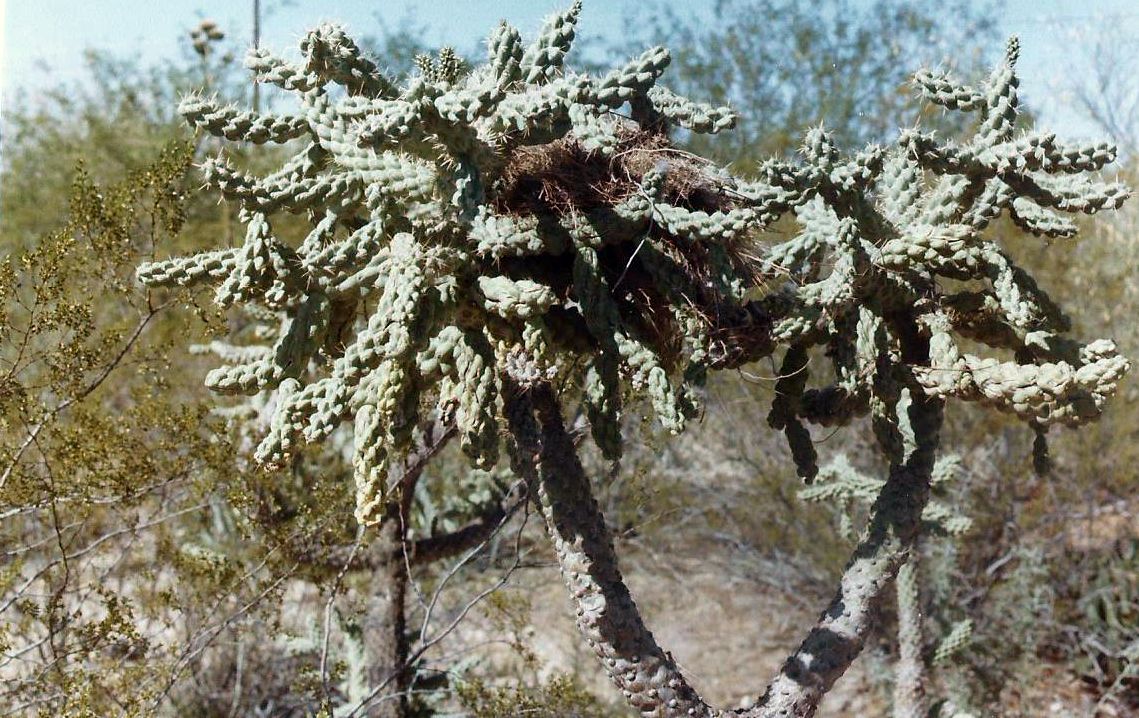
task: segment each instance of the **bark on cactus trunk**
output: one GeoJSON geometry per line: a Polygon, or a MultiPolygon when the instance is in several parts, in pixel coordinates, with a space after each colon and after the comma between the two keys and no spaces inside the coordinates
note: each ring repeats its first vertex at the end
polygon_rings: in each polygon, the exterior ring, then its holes
{"type": "Polygon", "coordinates": [[[557,554],[560,568],[576,608],[578,628],[601,661],[612,682],[622,691],[630,705],[646,716],[716,716],[687,682],[668,653],[659,648],[622,579],[610,533],[594,498],[571,437],[567,433],[553,389],[542,381],[528,388],[510,387],[507,400],[510,430],[516,444],[513,458],[515,472],[529,483],[531,497],[536,499],[557,554]]]}
{"type": "Polygon", "coordinates": [[[905,411],[915,440],[904,462],[895,465],[872,510],[868,531],[856,548],[834,600],[754,708],[726,713],[709,706],[681,673],[670,655],[656,643],[621,577],[612,541],[564,422],[553,388],[542,381],[527,387],[509,386],[506,393],[509,428],[515,444],[512,456],[515,472],[529,484],[553,541],[563,575],[576,608],[578,628],[612,680],[633,707],[646,716],[669,718],[736,715],[742,718],[813,717],[824,695],[856,658],[872,628],[874,611],[917,538],[921,515],[929,497],[930,480],[942,418],[942,401],[922,396],[914,397],[905,411]]]}
{"type": "MultiPolygon", "coordinates": [[[[801,645],[784,664],[778,676],[773,680],[753,714],[764,718],[813,717],[823,697],[847,669],[860,652],[874,625],[874,614],[887,588],[911,553],[921,531],[921,516],[929,499],[932,473],[939,442],[944,400],[914,391],[899,418],[907,446],[905,458],[891,467],[887,481],[872,506],[868,526],[845,569],[838,592],[801,645]]],[[[919,330],[912,316],[903,314],[890,317],[901,340],[903,366],[927,366],[929,359],[929,341],[919,330]]]]}

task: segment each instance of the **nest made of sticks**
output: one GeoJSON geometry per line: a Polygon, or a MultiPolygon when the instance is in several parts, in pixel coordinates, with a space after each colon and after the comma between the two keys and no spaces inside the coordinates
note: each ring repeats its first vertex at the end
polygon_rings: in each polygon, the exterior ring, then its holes
{"type": "MultiPolygon", "coordinates": [[[[587,147],[571,134],[553,142],[515,148],[508,157],[491,201],[496,212],[507,215],[548,217],[559,219],[582,217],[601,212],[633,196],[644,193],[643,177],[652,170],[663,170],[664,181],[656,201],[710,214],[738,207],[739,196],[731,192],[732,184],[711,162],[675,147],[665,133],[646,130],[616,117],[618,143],[609,154],[587,147]]],[[[630,236],[603,236],[598,256],[624,321],[654,346],[665,362],[680,357],[685,331],[668,308],[664,289],[641,261],[649,238],[654,251],[664,256],[680,276],[684,300],[695,315],[700,316],[721,357],[741,353],[735,345],[746,344],[752,321],[746,308],[720,290],[724,259],[747,287],[762,287],[767,276],[758,260],[758,232],[714,248],[688,237],[672,235],[653,221],[630,236]],[[718,263],[710,254],[723,251],[718,263]]],[[[539,276],[567,293],[573,282],[565,258],[528,257],[521,260],[518,272],[539,276]]]]}

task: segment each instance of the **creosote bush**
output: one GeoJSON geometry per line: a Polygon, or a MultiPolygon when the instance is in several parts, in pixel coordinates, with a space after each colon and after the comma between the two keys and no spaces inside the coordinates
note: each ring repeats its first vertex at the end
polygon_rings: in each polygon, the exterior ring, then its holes
{"type": "Polygon", "coordinates": [[[13,715],[148,715],[185,669],[181,644],[169,641],[168,627],[178,620],[187,643],[202,639],[204,626],[233,605],[226,599],[244,589],[231,563],[207,565],[181,550],[215,488],[235,481],[231,447],[208,419],[208,405],[188,399],[182,382],[170,372],[172,336],[185,337],[185,317],[175,317],[169,306],[139,291],[133,277],[138,258],[153,253],[155,245],[185,240],[188,214],[184,181],[192,168],[190,147],[173,144],[152,162],[113,184],[99,183],[81,165],[70,188],[67,221],[25,250],[20,232],[3,232],[11,250],[0,263],[0,328],[0,598],[0,705],[13,715]]]}
{"type": "Polygon", "coordinates": [[[717,716],[649,632],[621,578],[610,537],[562,414],[566,403],[581,402],[602,455],[620,459],[622,410],[643,401],[664,430],[677,434],[696,414],[706,373],[783,353],[769,424],[784,433],[800,473],[809,482],[818,471],[810,424],[836,428],[868,415],[889,475],[875,487],[869,519],[831,606],[747,715],[808,715],[859,653],[874,622],[874,606],[915,545],[927,506],[946,400],[980,402],[1023,419],[1035,429],[1037,468],[1047,470],[1045,433],[1051,425],[1077,426],[1096,417],[1130,364],[1107,339],[1078,344],[1061,309],[1007,253],[989,226],[1004,213],[1024,232],[1057,239],[1077,233],[1067,214],[1117,208],[1129,190],[1093,176],[1115,158],[1109,145],[1066,143],[1047,133],[1017,134],[1017,40],[987,80],[976,87],[924,70],[914,80],[926,101],[975,117],[973,134],[955,141],[908,129],[892,144],[843,153],[822,126],[807,132],[798,161],[770,160],[749,180],[672,147],[670,128],[710,134],[731,128],[733,112],[678,96],[658,83],[670,60],[666,49],[656,47],[597,77],[565,68],[580,5],[550,19],[529,45],[505,22],[489,37],[487,63],[470,69],[449,49],[418,59],[418,73],[401,86],[384,75],[336,25],[321,26],[302,39],[300,63],[255,50],[246,61],[255,76],[297,95],[293,114],[256,114],[191,95],[179,107],[189,122],[225,140],[295,147],[291,160],[265,178],[242,173],[222,156],[203,163],[205,180],[238,206],[247,231],[243,245],[143,265],[137,277],[150,287],[212,284],[219,306],[257,305],[289,316],[273,344],[210,373],[206,384],[224,394],[272,392],[276,408],[256,456],[267,466],[282,466],[302,441],[319,442],[345,421],[353,421],[357,521],[375,525],[399,497],[392,478],[431,420],[454,425],[473,466],[498,466],[502,447],[544,517],[577,610],[578,627],[630,704],[646,715],[717,716]],[[294,247],[275,236],[272,223],[284,212],[308,217],[312,231],[294,247]],[[776,242],[766,230],[781,217],[798,224],[792,238],[776,242]]]}

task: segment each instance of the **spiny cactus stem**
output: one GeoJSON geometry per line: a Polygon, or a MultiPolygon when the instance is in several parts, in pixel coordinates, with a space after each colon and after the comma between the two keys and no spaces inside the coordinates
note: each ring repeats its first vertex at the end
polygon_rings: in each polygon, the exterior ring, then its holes
{"type": "MultiPolygon", "coordinates": [[[[930,496],[930,483],[943,415],[943,400],[916,394],[907,410],[908,419],[913,429],[916,445],[905,461],[892,467],[888,479],[872,508],[868,527],[845,570],[838,593],[795,653],[788,659],[760,702],[762,708],[754,715],[769,718],[792,716],[809,718],[814,715],[820,700],[847,669],[860,652],[874,623],[873,616],[878,602],[908,556],[920,532],[921,516],[930,496]]],[[[915,354],[928,354],[928,343],[914,333],[903,333],[903,357],[911,360],[915,354]]]]}
{"type": "Polygon", "coordinates": [[[530,495],[535,498],[556,550],[562,573],[576,607],[578,628],[601,661],[612,682],[622,691],[628,702],[644,716],[665,717],[711,717],[719,714],[707,705],[685,679],[669,654],[662,650],[645,624],[622,578],[610,534],[595,499],[570,435],[566,431],[553,387],[541,381],[525,389],[513,384],[507,388],[507,417],[514,444],[513,459],[515,472],[530,485],[530,495]]]}

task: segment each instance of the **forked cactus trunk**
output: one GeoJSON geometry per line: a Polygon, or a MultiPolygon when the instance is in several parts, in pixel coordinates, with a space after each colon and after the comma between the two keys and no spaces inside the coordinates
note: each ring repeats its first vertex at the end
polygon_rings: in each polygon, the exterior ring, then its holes
{"type": "Polygon", "coordinates": [[[222,393],[276,393],[276,410],[255,458],[282,467],[302,442],[319,442],[349,420],[356,426],[357,520],[383,524],[387,468],[407,458],[417,417],[431,410],[454,415],[461,448],[477,468],[497,465],[502,423],[515,442],[513,464],[539,502],[578,612],[578,626],[630,703],[647,716],[715,716],[652,637],[621,579],[609,533],[560,414],[561,401],[581,401],[605,458],[620,457],[623,400],[644,401],[665,431],[678,434],[693,416],[707,372],[768,357],[778,345],[788,347],[768,423],[785,433],[802,477],[819,473],[809,423],[838,428],[868,414],[891,469],[835,599],[749,716],[809,716],[865,644],[877,602],[911,552],[928,498],[944,402],[951,398],[1005,410],[1042,432],[1052,424],[1075,426],[1097,418],[1131,364],[1108,339],[1079,344],[1068,337],[1070,320],[988,229],[1001,214],[1038,237],[1071,237],[1079,228],[1066,214],[1118,208],[1131,190],[1096,176],[1116,155],[1108,144],[1063,142],[1050,133],[1018,131],[1017,39],[986,81],[975,87],[927,70],[914,78],[926,101],[975,116],[975,133],[952,142],[912,128],[891,144],[844,154],[822,126],[807,131],[799,160],[770,160],[752,180],[732,178],[668,144],[666,125],[709,134],[731,128],[735,113],[679,97],[657,82],[669,64],[668,50],[654,47],[602,75],[580,74],[565,66],[580,9],[579,3],[549,19],[529,46],[505,22],[490,36],[485,66],[469,71],[450,48],[417,61],[418,72],[402,84],[386,76],[337,25],[323,25],[304,37],[300,64],[255,49],[245,62],[258,78],[297,95],[299,108],[289,114],[246,112],[194,95],[179,106],[187,121],[221,138],[258,144],[306,139],[278,172],[255,178],[221,157],[203,163],[205,180],[238,206],[247,231],[243,245],[140,266],[138,279],[151,287],[216,286],[216,304],[266,306],[287,318],[272,348],[211,372],[206,383],[222,393]],[[270,222],[284,212],[309,215],[313,229],[297,247],[277,237],[270,222]],[[770,246],[772,224],[791,214],[801,229],[770,246]],[[811,372],[812,356],[831,362],[834,372],[811,372]],[[812,376],[834,376],[829,385],[810,386],[812,376]]]}
{"type": "Polygon", "coordinates": [[[892,467],[889,477],[873,506],[867,531],[854,552],[841,580],[839,591],[799,648],[785,663],[778,677],[771,683],[761,704],[763,717],[814,715],[820,701],[860,652],[873,627],[876,608],[891,582],[908,557],[920,530],[921,516],[929,498],[931,476],[942,418],[942,401],[935,398],[915,397],[907,411],[918,444],[903,463],[892,467]]]}

